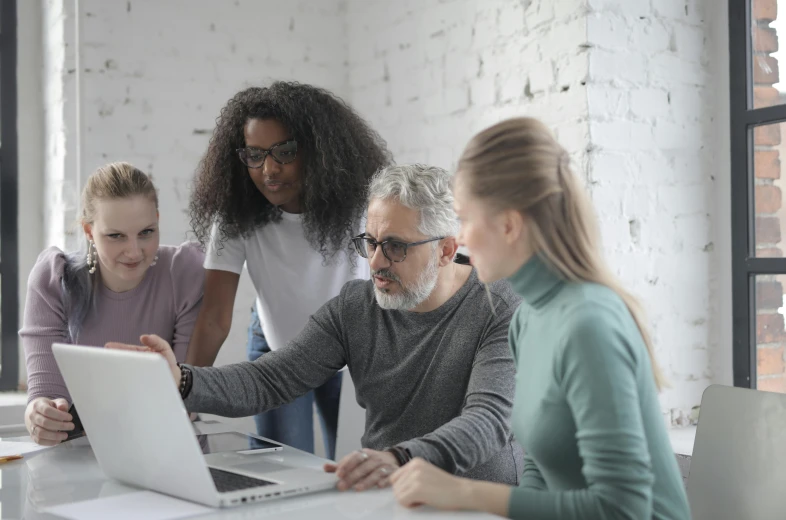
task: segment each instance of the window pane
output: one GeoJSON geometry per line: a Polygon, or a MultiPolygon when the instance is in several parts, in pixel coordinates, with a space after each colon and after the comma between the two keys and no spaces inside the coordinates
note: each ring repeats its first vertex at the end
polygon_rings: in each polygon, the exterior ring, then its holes
{"type": "Polygon", "coordinates": [[[786,103],[786,82],[780,82],[779,63],[786,58],[786,54],[779,49],[778,41],[780,35],[786,35],[786,0],[751,0],[751,47],[753,54],[751,61],[753,84],[753,108],[761,108],[786,103]]]}
{"type": "Polygon", "coordinates": [[[761,390],[786,393],[786,366],[784,362],[784,347],[786,347],[786,329],[784,325],[784,289],[786,285],[786,275],[758,275],[755,280],[756,304],[756,334],[757,388],[761,390]]]}
{"type": "Polygon", "coordinates": [[[786,181],[786,174],[783,170],[786,159],[786,122],[755,127],[753,132],[754,152],[754,171],[755,257],[782,257],[784,248],[782,230],[786,230],[786,210],[783,206],[782,197],[786,181]]]}

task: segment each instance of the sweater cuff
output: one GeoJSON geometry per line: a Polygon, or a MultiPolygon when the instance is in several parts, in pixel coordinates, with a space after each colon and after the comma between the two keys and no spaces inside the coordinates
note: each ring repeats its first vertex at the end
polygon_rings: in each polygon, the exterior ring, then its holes
{"type": "Polygon", "coordinates": [[[417,439],[411,439],[411,440],[399,443],[397,446],[408,450],[411,456],[411,459],[420,458],[454,475],[455,470],[446,466],[440,455],[439,450],[428,444],[417,439]]]}
{"type": "Polygon", "coordinates": [[[545,490],[537,490],[530,488],[515,487],[511,489],[508,507],[508,517],[512,519],[537,518],[549,518],[553,516],[555,510],[552,503],[551,507],[548,502],[552,494],[545,490]]]}

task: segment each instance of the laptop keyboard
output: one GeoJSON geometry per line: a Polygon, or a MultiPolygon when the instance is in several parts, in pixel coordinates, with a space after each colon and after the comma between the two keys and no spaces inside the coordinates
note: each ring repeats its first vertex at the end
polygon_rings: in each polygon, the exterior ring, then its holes
{"type": "Polygon", "coordinates": [[[209,467],[211,476],[219,493],[231,492],[251,488],[272,485],[277,483],[258,479],[257,479],[238,474],[209,467]]]}

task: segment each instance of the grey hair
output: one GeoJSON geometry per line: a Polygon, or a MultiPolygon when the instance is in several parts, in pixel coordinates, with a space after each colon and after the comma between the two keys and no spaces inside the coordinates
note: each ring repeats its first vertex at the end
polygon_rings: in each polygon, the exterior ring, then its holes
{"type": "Polygon", "coordinates": [[[453,195],[451,189],[451,175],[445,170],[438,167],[415,163],[389,166],[378,171],[371,179],[369,189],[369,201],[376,199],[384,200],[395,199],[407,208],[418,210],[420,214],[419,232],[429,237],[446,236],[456,236],[459,229],[459,223],[453,207],[453,195]]]}

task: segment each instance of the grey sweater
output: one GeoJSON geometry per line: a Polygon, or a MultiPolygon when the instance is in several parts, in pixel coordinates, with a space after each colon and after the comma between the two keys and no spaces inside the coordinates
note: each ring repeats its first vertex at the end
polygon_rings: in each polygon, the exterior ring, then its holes
{"type": "Polygon", "coordinates": [[[507,339],[509,322],[520,301],[506,281],[488,285],[495,312],[490,309],[489,296],[473,269],[466,283],[438,309],[425,313],[381,309],[376,303],[372,281],[352,281],[312,316],[303,331],[285,347],[260,357],[257,361],[219,367],[193,368],[193,387],[184,402],[188,410],[232,417],[249,416],[290,402],[326,381],[346,364],[356,387],[356,401],[367,411],[362,446],[379,451],[398,444],[448,472],[478,479],[517,485],[522,466],[523,451],[513,438],[510,421],[515,382],[515,369],[507,339]]]}

